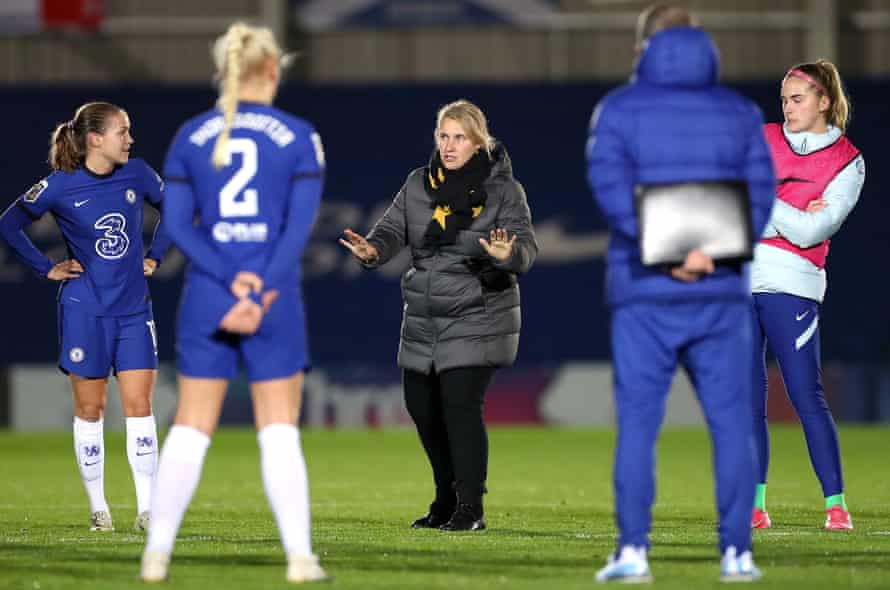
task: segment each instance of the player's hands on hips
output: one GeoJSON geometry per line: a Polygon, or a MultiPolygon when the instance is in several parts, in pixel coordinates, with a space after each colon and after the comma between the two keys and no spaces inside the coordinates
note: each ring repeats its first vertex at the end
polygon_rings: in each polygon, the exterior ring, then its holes
{"type": "Polygon", "coordinates": [[[68,259],[54,265],[46,275],[49,280],[60,281],[79,277],[84,270],[81,264],[75,259],[68,259]]]}
{"type": "Polygon", "coordinates": [[[255,273],[248,271],[242,271],[237,273],[230,287],[231,293],[236,297],[240,299],[245,299],[252,293],[258,294],[262,292],[263,280],[255,273]]]}
{"type": "Polygon", "coordinates": [[[700,250],[695,249],[689,252],[682,266],[673,267],[669,270],[672,278],[686,282],[693,282],[698,280],[705,276],[714,272],[715,268],[713,260],[707,255],[700,250]]]}
{"type": "Polygon", "coordinates": [[[825,200],[821,198],[808,202],[806,210],[807,212],[814,213],[822,210],[826,208],[827,204],[825,200]]]}
{"type": "Polygon", "coordinates": [[[264,314],[263,308],[258,304],[249,299],[244,298],[238,300],[222,319],[219,325],[220,329],[232,333],[244,335],[252,335],[258,330],[264,314]]]}
{"type": "Polygon", "coordinates": [[[512,254],[513,246],[517,238],[516,233],[508,241],[506,229],[501,228],[490,230],[490,241],[487,241],[483,238],[479,238],[479,242],[489,255],[498,260],[503,261],[509,259],[512,254]]]}
{"type": "Polygon", "coordinates": [[[340,238],[339,242],[347,248],[358,258],[363,262],[369,262],[375,260],[379,254],[376,248],[372,245],[362,236],[354,232],[350,229],[345,229],[343,233],[347,239],[340,238]]]}
{"type": "Polygon", "coordinates": [[[153,275],[158,266],[158,262],[151,258],[144,258],[143,262],[143,266],[144,276],[148,277],[153,275]]]}

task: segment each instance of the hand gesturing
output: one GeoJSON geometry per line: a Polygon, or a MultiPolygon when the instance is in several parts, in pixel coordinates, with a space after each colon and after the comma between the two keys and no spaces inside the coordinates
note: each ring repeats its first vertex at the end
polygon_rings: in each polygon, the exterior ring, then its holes
{"type": "Polygon", "coordinates": [[[350,229],[347,229],[343,232],[347,239],[340,238],[339,242],[346,247],[358,258],[363,262],[368,262],[378,258],[378,250],[372,245],[362,236],[354,232],[350,229]]]}
{"type": "Polygon", "coordinates": [[[516,233],[508,241],[506,229],[498,228],[490,231],[490,241],[486,241],[483,237],[478,240],[488,254],[494,258],[501,261],[506,260],[512,255],[513,246],[517,238],[516,233]]]}

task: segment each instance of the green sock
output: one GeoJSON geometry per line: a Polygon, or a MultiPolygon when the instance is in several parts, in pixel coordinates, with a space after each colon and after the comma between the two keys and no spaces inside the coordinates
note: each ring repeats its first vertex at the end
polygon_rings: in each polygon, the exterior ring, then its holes
{"type": "Polygon", "coordinates": [[[760,510],[765,511],[765,501],[767,483],[763,483],[761,484],[757,484],[756,488],[755,499],[754,507],[760,510]]]}
{"type": "Polygon", "coordinates": [[[825,504],[826,510],[836,505],[840,505],[844,511],[847,511],[847,506],[845,500],[844,494],[842,493],[831,496],[825,498],[825,504]]]}

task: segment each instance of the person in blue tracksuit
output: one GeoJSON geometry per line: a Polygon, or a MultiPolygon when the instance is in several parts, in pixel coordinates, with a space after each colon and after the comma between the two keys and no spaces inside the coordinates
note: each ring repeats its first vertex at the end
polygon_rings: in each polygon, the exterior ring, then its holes
{"type": "Polygon", "coordinates": [[[769,438],[767,420],[767,378],[765,356],[767,341],[775,354],[789,396],[803,426],[810,458],[825,497],[825,530],[850,530],[854,526],[845,499],[840,448],[835,423],[825,398],[821,377],[819,313],[827,284],[825,267],[832,235],[837,232],[858,201],[865,179],[864,157],[845,135],[850,109],[838,71],[832,62],[821,60],[792,67],[782,80],[781,96],[785,123],[766,125],[765,132],[778,173],[778,200],[763,238],[756,248],[752,272],[753,309],[756,321],[753,345],[753,410],[755,439],[759,462],[758,482],[751,522],[752,528],[770,528],[772,523],[765,504],[769,458],[769,438]]]}
{"type": "Polygon", "coordinates": [[[146,277],[154,273],[170,244],[162,232],[157,232],[148,253],[143,255],[143,202],[160,209],[164,198],[162,179],[143,160],[129,157],[133,141],[128,114],[121,107],[105,102],[82,104],[70,121],[58,125],[52,136],[49,161],[54,171],[17,199],[0,218],[0,233],[20,259],[40,276],[62,283],[58,295],[59,367],[70,379],[74,404],[74,445],[78,465],[91,507],[91,531],[113,531],[113,522],[104,491],[104,412],[110,371],[116,374],[126,421],[127,451],[133,474],[137,498],[136,530],[148,529],[151,490],[156,464],[157,430],[150,403],[157,372],[157,338],[146,277]],[[23,230],[46,213],[50,213],[60,227],[69,258],[56,264],[37,249],[23,230]]]}
{"type": "Polygon", "coordinates": [[[702,406],[714,449],[721,575],[724,580],[752,580],[761,576],[752,559],[749,519],[753,504],[755,468],[750,425],[750,351],[752,330],[747,266],[716,266],[703,252],[693,249],[682,266],[663,270],[645,267],[641,264],[634,201],[635,185],[734,180],[746,182],[751,202],[751,221],[755,237],[762,233],[775,199],[774,172],[762,130],[762,116],[752,102],[718,84],[718,56],[711,38],[696,26],[688,11],[660,4],[642,13],[638,28],[639,56],[634,80],[606,95],[593,113],[587,150],[589,183],[611,230],[607,259],[607,297],[611,312],[614,394],[618,432],[614,470],[615,511],[619,532],[618,549],[596,576],[598,581],[647,581],[651,579],[647,556],[654,493],[655,445],[665,411],[666,398],[678,364],[686,368],[702,406]]]}
{"type": "Polygon", "coordinates": [[[181,299],[177,330],[179,405],[160,458],[152,523],[142,560],[141,578],[148,583],[166,579],[169,561],[181,521],[199,480],[204,457],[218,421],[227,386],[242,364],[246,369],[254,405],[264,485],[288,559],[287,580],[298,583],[327,578],[311,549],[307,474],[297,426],[304,373],[310,365],[302,300],[300,259],[311,231],[322,194],[324,158],[320,137],[309,123],[272,106],[285,57],[270,30],[235,22],[215,43],[213,53],[220,85],[218,107],[189,119],[180,129],[169,150],[163,172],[169,188],[163,226],[190,262],[181,299]]]}

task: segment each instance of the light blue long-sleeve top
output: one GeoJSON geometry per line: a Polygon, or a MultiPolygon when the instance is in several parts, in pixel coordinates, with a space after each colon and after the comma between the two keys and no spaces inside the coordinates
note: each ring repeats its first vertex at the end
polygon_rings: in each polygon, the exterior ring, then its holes
{"type": "MultiPolygon", "coordinates": [[[[801,248],[812,247],[833,236],[839,229],[858,201],[865,179],[865,163],[861,154],[836,175],[826,188],[822,196],[827,205],[823,210],[812,213],[800,210],[781,200],[776,201],[763,238],[781,236],[801,248]]],[[[761,243],[755,247],[755,257],[751,267],[752,292],[757,293],[785,293],[822,302],[827,286],[826,272],[804,258],[792,252],[761,243]]],[[[830,125],[826,133],[800,132],[791,132],[783,125],[783,132],[796,154],[804,155],[831,145],[841,137],[842,132],[836,127],[830,125]]]]}

